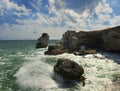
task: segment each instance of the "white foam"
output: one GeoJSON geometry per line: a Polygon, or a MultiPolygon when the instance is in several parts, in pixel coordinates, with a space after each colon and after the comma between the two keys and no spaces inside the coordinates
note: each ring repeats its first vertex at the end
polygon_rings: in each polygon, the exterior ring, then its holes
{"type": "Polygon", "coordinates": [[[49,65],[45,63],[40,60],[38,61],[31,61],[24,64],[15,75],[17,77],[17,81],[16,81],[21,87],[22,88],[24,89],[31,88],[37,89],[42,88],[49,88],[56,87],[57,85],[54,81],[51,76],[52,76],[52,72],[53,68],[49,65]]]}
{"type": "MultiPolygon", "coordinates": [[[[86,78],[86,83],[85,87],[80,86],[82,85],[77,85],[78,90],[85,91],[100,91],[103,86],[112,82],[112,80],[116,74],[120,74],[120,65],[116,64],[112,59],[105,58],[103,55],[99,54],[87,55],[83,57],[84,56],[76,56],[72,54],[69,54],[65,53],[60,55],[52,56],[48,56],[44,55],[44,51],[38,51],[38,49],[36,53],[34,53],[38,56],[32,57],[32,59],[36,60],[46,58],[57,58],[55,59],[62,58],[67,58],[72,60],[76,62],[81,65],[84,69],[85,73],[84,75],[87,79],[86,78]]],[[[26,62],[19,70],[15,75],[17,78],[17,82],[21,87],[26,88],[30,88],[28,87],[35,88],[48,88],[50,89],[55,87],[56,88],[51,90],[53,91],[57,91],[61,89],[62,88],[58,88],[56,83],[55,82],[52,78],[51,76],[53,68],[53,66],[43,62],[40,60],[38,61],[34,61],[26,62]]],[[[63,90],[68,90],[69,88],[65,89],[63,90]]],[[[31,58],[27,57],[29,59],[31,59],[31,58]]]]}
{"type": "Polygon", "coordinates": [[[93,54],[87,55],[84,57],[80,56],[76,56],[72,54],[61,54],[63,55],[58,55],[57,58],[67,58],[72,60],[76,62],[82,66],[83,66],[85,73],[85,77],[87,78],[86,81],[86,86],[84,88],[80,88],[83,89],[80,91],[97,91],[101,90],[102,87],[106,84],[108,84],[112,82],[112,79],[114,79],[114,75],[120,74],[120,65],[115,63],[114,62],[113,60],[105,58],[105,57],[100,54],[95,55],[93,54]]]}

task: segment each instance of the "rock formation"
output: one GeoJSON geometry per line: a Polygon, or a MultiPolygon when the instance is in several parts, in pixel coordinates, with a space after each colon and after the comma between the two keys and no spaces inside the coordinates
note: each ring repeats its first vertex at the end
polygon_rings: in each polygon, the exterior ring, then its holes
{"type": "Polygon", "coordinates": [[[64,49],[75,50],[76,50],[76,49],[78,46],[78,38],[76,36],[76,32],[74,31],[67,31],[67,33],[66,31],[64,35],[63,33],[63,39],[62,37],[64,49]]]}
{"type": "Polygon", "coordinates": [[[84,83],[83,84],[84,87],[85,85],[85,79],[82,75],[84,74],[84,69],[82,68],[83,67],[74,62],[70,60],[66,59],[58,59],[57,63],[54,67],[54,71],[57,75],[61,76],[64,80],[72,80],[80,82],[84,83]]]}
{"type": "MultiPolygon", "coordinates": [[[[120,26],[116,26],[118,27],[108,28],[103,30],[91,31],[83,31],[77,32],[68,30],[68,31],[63,34],[63,38],[62,38],[60,43],[59,44],[63,47],[57,47],[56,49],[62,50],[63,51],[58,53],[59,54],[64,53],[63,49],[64,51],[65,49],[65,52],[78,54],[79,55],[83,55],[92,53],[92,54],[96,53],[96,50],[103,49],[101,50],[112,52],[116,52],[120,53],[120,26]]],[[[49,53],[50,55],[50,50],[49,53]]],[[[57,54],[57,52],[55,53],[57,54]]]]}
{"type": "Polygon", "coordinates": [[[49,45],[48,50],[44,53],[47,55],[56,55],[61,54],[67,52],[67,51],[62,49],[62,45],[58,44],[54,44],[56,45],[49,45]]]}
{"type": "Polygon", "coordinates": [[[101,37],[102,41],[101,47],[107,51],[118,52],[120,53],[120,26],[114,28],[110,28],[107,30],[102,31],[101,37]]]}
{"type": "Polygon", "coordinates": [[[49,35],[47,33],[43,33],[41,37],[39,38],[38,39],[38,43],[36,44],[36,48],[44,48],[48,46],[49,39],[49,35]]]}

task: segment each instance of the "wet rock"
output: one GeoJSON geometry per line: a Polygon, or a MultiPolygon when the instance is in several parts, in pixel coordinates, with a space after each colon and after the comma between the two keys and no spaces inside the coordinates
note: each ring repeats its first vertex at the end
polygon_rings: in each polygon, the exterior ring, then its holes
{"type": "Polygon", "coordinates": [[[88,50],[82,50],[75,52],[72,53],[76,55],[81,55],[92,54],[96,54],[97,53],[96,50],[90,49],[88,50]]]}
{"type": "Polygon", "coordinates": [[[56,55],[61,54],[66,52],[63,50],[58,49],[54,49],[50,51],[46,51],[45,54],[48,55],[56,55]]]}
{"type": "Polygon", "coordinates": [[[67,52],[61,48],[63,48],[62,45],[58,44],[53,44],[55,45],[49,45],[48,50],[44,53],[47,55],[56,55],[61,54],[67,52]]]}
{"type": "Polygon", "coordinates": [[[49,39],[49,35],[47,33],[43,33],[41,37],[39,38],[38,39],[38,43],[36,44],[36,48],[44,48],[48,46],[49,39]]]}
{"type": "Polygon", "coordinates": [[[57,63],[54,67],[54,72],[58,75],[62,77],[63,79],[68,81],[69,80],[74,80],[80,82],[84,83],[83,84],[84,87],[85,85],[85,79],[82,75],[84,74],[84,69],[82,68],[83,67],[74,62],[70,60],[66,59],[58,59],[57,63]]]}

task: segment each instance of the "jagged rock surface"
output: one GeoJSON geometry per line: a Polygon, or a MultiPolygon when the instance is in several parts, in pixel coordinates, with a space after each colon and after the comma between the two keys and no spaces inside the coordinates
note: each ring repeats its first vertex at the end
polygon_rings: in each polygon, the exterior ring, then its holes
{"type": "Polygon", "coordinates": [[[82,31],[78,32],[72,31],[68,31],[64,34],[62,39],[64,48],[66,49],[73,50],[80,50],[80,46],[83,45],[85,45],[87,49],[102,49],[106,51],[117,52],[119,52],[120,54],[120,26],[116,26],[118,27],[103,29],[105,30],[92,31],[86,32],[88,31],[82,31]]]}
{"type": "Polygon", "coordinates": [[[85,81],[84,83],[85,78],[82,76],[84,73],[84,69],[82,68],[83,67],[74,62],[68,59],[58,59],[57,63],[54,67],[54,72],[58,75],[59,75],[65,80],[73,80],[83,82],[83,86],[85,85],[85,81]]]}
{"type": "MultiPolygon", "coordinates": [[[[88,50],[92,50],[91,49],[93,50],[92,53],[96,53],[95,50],[100,49],[111,52],[116,52],[120,53],[120,26],[116,26],[118,27],[108,28],[103,30],[91,31],[87,32],[89,31],[83,31],[77,32],[69,30],[63,34],[63,37],[59,43],[62,47],[61,49],[59,47],[59,46],[55,49],[60,49],[61,51],[62,49],[62,52],[58,52],[58,54],[64,53],[65,52],[72,53],[76,52],[81,55],[89,54],[92,52],[88,50]],[[85,46],[85,50],[82,50],[82,53],[81,50],[81,46],[85,46]],[[63,51],[64,49],[66,51],[63,51]]],[[[57,53],[56,51],[53,52],[56,52],[55,54],[57,55],[57,53]]],[[[50,52],[48,49],[49,53],[50,55],[50,52]]]]}
{"type": "Polygon", "coordinates": [[[102,31],[101,37],[102,41],[101,47],[105,49],[107,51],[119,52],[120,54],[120,26],[113,28],[109,28],[111,29],[104,31],[106,30],[102,31]]]}
{"type": "Polygon", "coordinates": [[[39,38],[38,39],[38,43],[36,44],[36,48],[44,48],[48,46],[49,39],[49,35],[47,33],[43,33],[41,37],[39,38]]]}

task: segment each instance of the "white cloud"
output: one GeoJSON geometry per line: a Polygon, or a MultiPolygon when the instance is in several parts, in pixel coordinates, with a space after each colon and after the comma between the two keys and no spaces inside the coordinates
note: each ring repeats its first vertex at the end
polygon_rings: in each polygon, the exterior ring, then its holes
{"type": "Polygon", "coordinates": [[[14,39],[38,39],[36,38],[40,37],[41,34],[44,33],[44,32],[49,34],[51,39],[59,39],[63,36],[62,35],[66,29],[58,27],[52,28],[54,27],[47,27],[45,28],[44,26],[44,28],[40,26],[38,25],[40,24],[34,23],[36,24],[31,23],[30,25],[30,23],[25,25],[21,25],[11,24],[13,25],[8,24],[4,23],[6,24],[2,24],[0,27],[0,39],[9,39],[7,40],[14,39]],[[59,30],[59,34],[58,32],[59,30]]]}
{"type": "Polygon", "coordinates": [[[31,10],[25,8],[27,7],[23,6],[25,5],[19,6],[15,3],[11,2],[8,0],[1,0],[0,3],[0,16],[5,15],[3,14],[8,14],[8,11],[13,10],[12,14],[15,14],[20,16],[19,14],[21,14],[22,15],[28,15],[30,11],[31,10]],[[18,15],[18,10],[19,12],[19,13],[18,15]],[[20,13],[20,12],[21,12],[22,13],[20,13]]]}
{"type": "Polygon", "coordinates": [[[6,24],[2,24],[0,27],[1,31],[0,32],[0,39],[32,39],[38,37],[34,34],[34,30],[33,27],[29,25],[30,26],[20,25],[11,25],[4,23],[6,24]]]}
{"type": "MultiPolygon", "coordinates": [[[[47,5],[47,7],[49,11],[49,15],[45,14],[43,14],[40,12],[34,13],[33,15],[37,17],[36,19],[30,19],[24,20],[16,19],[17,25],[13,24],[15,25],[3,24],[0,28],[2,33],[0,33],[0,38],[5,38],[3,37],[8,36],[8,38],[14,38],[18,39],[22,38],[29,39],[36,39],[44,32],[48,33],[49,34],[51,39],[56,38],[61,38],[63,33],[69,29],[73,29],[77,31],[84,30],[96,30],[103,29],[108,27],[112,27],[120,24],[120,16],[115,16],[113,13],[113,11],[108,2],[107,1],[109,0],[100,0],[94,3],[92,0],[92,3],[94,4],[90,5],[87,3],[88,7],[83,9],[82,13],[81,11],[80,13],[79,10],[72,9],[67,6],[64,5],[66,5],[64,1],[63,3],[63,0],[49,0],[49,8],[47,5]],[[107,21],[108,25],[104,25],[107,21]],[[60,5],[58,6],[56,8],[56,5],[60,5]],[[54,16],[49,16],[52,14],[54,16]],[[96,17],[94,16],[95,14],[96,16],[96,17]],[[96,3],[96,7],[95,5],[96,3]]],[[[29,10],[26,9],[25,6],[16,6],[18,5],[10,2],[8,1],[10,0],[4,0],[8,3],[12,3],[10,5],[6,4],[6,8],[9,9],[13,8],[19,10],[17,11],[21,10],[28,13],[29,15],[29,10]]],[[[35,9],[39,11],[39,7],[35,6],[34,7],[35,9]]],[[[20,16],[21,14],[21,13],[17,15],[20,16]]],[[[1,7],[0,9],[1,11],[1,7]]]]}

